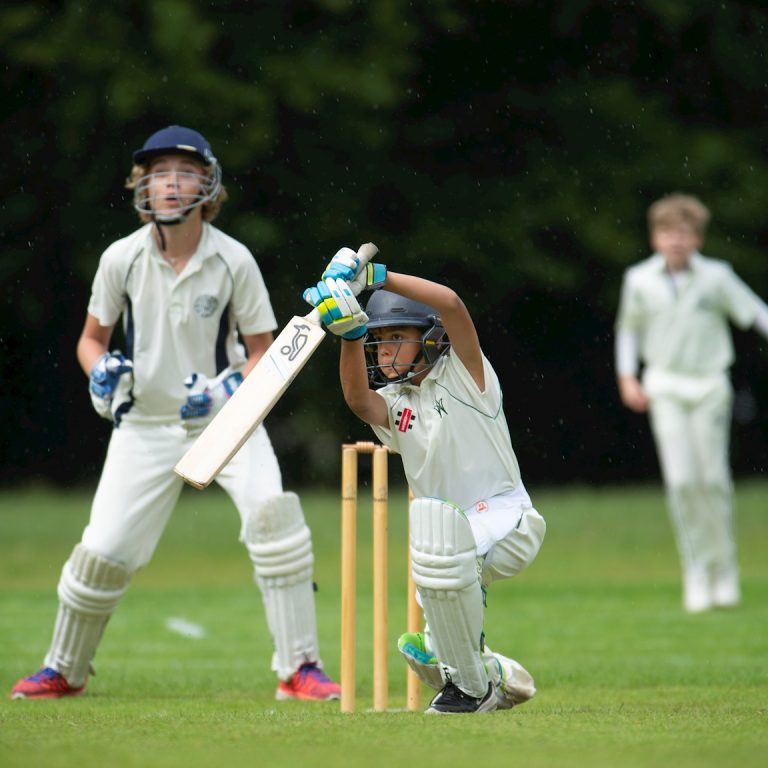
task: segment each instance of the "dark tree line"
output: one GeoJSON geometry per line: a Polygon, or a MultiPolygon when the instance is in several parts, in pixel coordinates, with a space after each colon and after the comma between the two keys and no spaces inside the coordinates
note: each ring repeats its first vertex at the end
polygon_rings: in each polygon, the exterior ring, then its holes
{"type": "MultiPolygon", "coordinates": [[[[613,321],[623,269],[648,253],[644,211],[657,196],[678,189],[700,195],[715,214],[705,253],[724,258],[765,298],[768,293],[763,251],[768,240],[766,29],[768,13],[760,3],[478,2],[451,0],[412,4],[404,0],[187,3],[182,0],[142,0],[113,4],[84,1],[5,3],[0,10],[0,76],[2,80],[0,378],[3,433],[0,479],[5,484],[43,477],[57,483],[91,480],[100,465],[108,430],[92,411],[74,353],[99,255],[108,244],[138,225],[123,186],[132,151],[153,131],[172,122],[194,126],[209,138],[222,164],[230,197],[218,224],[253,250],[267,279],[279,324],[301,310],[301,291],[338,247],[373,240],[390,266],[445,280],[458,289],[474,314],[486,351],[501,375],[513,439],[528,482],[597,482],[656,477],[657,470],[646,421],[620,408],[612,370],[613,321]]],[[[336,381],[337,352],[329,339],[267,423],[290,482],[334,482],[339,442],[369,434],[344,408],[336,381]]],[[[762,411],[768,404],[766,348],[758,336],[739,333],[734,463],[740,473],[763,472],[768,449],[762,411]]]]}

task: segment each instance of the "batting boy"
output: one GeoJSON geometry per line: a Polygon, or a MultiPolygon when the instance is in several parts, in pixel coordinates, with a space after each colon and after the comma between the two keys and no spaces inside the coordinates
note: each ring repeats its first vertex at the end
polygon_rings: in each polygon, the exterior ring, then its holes
{"type": "Polygon", "coordinates": [[[536,557],[545,533],[544,519],[536,512],[523,485],[502,408],[502,393],[496,374],[481,349],[473,322],[460,297],[450,288],[418,277],[386,271],[383,265],[360,265],[351,249],[342,249],[327,267],[323,281],[305,292],[305,299],[318,308],[327,327],[341,338],[340,376],[344,398],[353,412],[372,427],[381,442],[402,456],[406,477],[415,497],[410,506],[410,544],[415,582],[428,625],[425,635],[403,635],[398,648],[418,675],[438,691],[426,711],[431,714],[459,714],[491,711],[525,701],[535,693],[532,677],[515,661],[491,652],[483,642],[484,592],[491,583],[518,574],[536,557]],[[387,288],[373,292],[364,313],[354,295],[364,288],[387,288]]]}
{"type": "Polygon", "coordinates": [[[733,512],[732,485],[728,454],[733,393],[728,374],[734,355],[728,320],[743,329],[754,327],[768,339],[768,308],[725,263],[699,254],[710,215],[706,207],[695,197],[674,193],[655,202],[647,212],[653,255],[625,272],[616,327],[616,366],[621,399],[628,408],[639,413],[649,411],[667,495],[669,511],[682,568],[684,610],[695,613],[719,606],[735,606],[741,601],[733,512]],[[645,365],[641,381],[638,377],[640,360],[645,365]]]}
{"type": "MultiPolygon", "coordinates": [[[[134,165],[127,186],[134,191],[134,204],[144,227],[111,245],[101,258],[76,355],[90,380],[90,394],[97,412],[113,422],[113,433],[86,529],[62,571],[58,588],[59,606],[53,638],[41,670],[13,686],[12,698],[58,698],[82,693],[102,634],[136,570],[148,563],[182,490],[182,480],[171,471],[193,440],[269,347],[276,322],[262,275],[249,250],[211,225],[227,195],[221,184],[221,170],[208,142],[196,131],[174,125],[154,133],[133,156],[134,165]],[[125,352],[109,351],[113,330],[122,316],[125,352]]],[[[242,540],[252,560],[274,646],[273,667],[279,679],[276,698],[318,700],[338,698],[341,690],[321,670],[316,629],[312,576],[313,548],[297,495],[283,491],[280,469],[263,425],[217,478],[240,512],[242,540]]]]}

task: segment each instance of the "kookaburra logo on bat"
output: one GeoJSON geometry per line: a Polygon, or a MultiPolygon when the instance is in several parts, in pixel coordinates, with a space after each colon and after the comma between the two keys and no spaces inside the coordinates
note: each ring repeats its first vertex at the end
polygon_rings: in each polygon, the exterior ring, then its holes
{"type": "Polygon", "coordinates": [[[294,335],[291,339],[289,344],[284,345],[281,349],[281,354],[287,356],[289,361],[293,361],[304,347],[309,337],[308,333],[310,329],[308,325],[304,324],[294,324],[295,331],[294,335]]]}

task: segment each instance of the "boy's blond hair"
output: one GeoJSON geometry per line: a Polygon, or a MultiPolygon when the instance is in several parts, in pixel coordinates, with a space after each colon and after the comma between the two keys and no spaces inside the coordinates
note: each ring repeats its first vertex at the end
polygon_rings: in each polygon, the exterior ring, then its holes
{"type": "Polygon", "coordinates": [[[650,206],[648,212],[648,225],[652,234],[656,229],[662,229],[684,224],[690,226],[702,239],[705,234],[710,218],[710,210],[695,196],[678,193],[674,193],[661,198],[650,206]]]}
{"type": "MultiPolygon", "coordinates": [[[[212,222],[218,215],[222,205],[228,198],[228,194],[224,186],[221,185],[219,192],[215,199],[207,202],[202,205],[202,220],[208,222],[212,222]]],[[[148,165],[134,165],[125,183],[126,188],[134,191],[134,195],[136,195],[139,180],[148,174],[149,170],[148,165]]],[[[147,213],[139,210],[138,215],[142,223],[148,223],[152,221],[152,217],[147,213]]],[[[135,202],[140,203],[137,199],[135,202]]],[[[210,173],[214,173],[211,169],[210,173]]]]}

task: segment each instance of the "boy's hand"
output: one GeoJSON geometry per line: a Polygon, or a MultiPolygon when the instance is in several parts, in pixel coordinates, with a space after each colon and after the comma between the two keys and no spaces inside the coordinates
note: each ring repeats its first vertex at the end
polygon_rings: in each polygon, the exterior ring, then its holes
{"type": "Polygon", "coordinates": [[[349,281],[349,286],[354,296],[358,296],[364,290],[377,290],[383,287],[386,281],[387,273],[387,269],[386,265],[375,263],[368,263],[360,270],[358,274],[353,280],[349,281]]]}
{"type": "Polygon", "coordinates": [[[227,368],[216,377],[209,380],[204,374],[195,372],[185,379],[184,384],[189,391],[186,401],[180,408],[180,415],[183,425],[189,429],[196,429],[205,425],[224,405],[243,381],[243,376],[239,371],[235,371],[231,368],[227,368]]]}
{"type": "Polygon", "coordinates": [[[618,382],[621,399],[624,405],[635,412],[640,413],[647,412],[649,405],[648,399],[639,380],[635,376],[625,375],[618,378],[618,382]]]}
{"type": "Polygon", "coordinates": [[[358,273],[358,272],[363,265],[355,252],[351,248],[345,247],[341,247],[333,257],[326,267],[322,275],[322,280],[335,279],[340,279],[346,281],[352,280],[358,273]]]}
{"type": "Polygon", "coordinates": [[[367,325],[368,317],[362,309],[349,286],[345,281],[340,279],[329,278],[324,281],[318,282],[316,286],[305,290],[303,296],[305,300],[319,311],[321,321],[330,331],[346,340],[352,340],[359,339],[367,333],[367,325]]]}
{"type": "Polygon", "coordinates": [[[381,264],[374,264],[368,263],[378,250],[374,247],[366,248],[362,247],[356,254],[351,248],[344,247],[339,250],[330,261],[322,275],[322,280],[339,279],[348,283],[351,291],[357,297],[362,290],[375,290],[382,287],[386,279],[386,266],[381,264]]]}
{"type": "Polygon", "coordinates": [[[93,406],[97,413],[103,418],[119,421],[115,416],[117,410],[122,404],[130,401],[130,392],[133,385],[133,364],[131,360],[125,358],[118,349],[111,353],[107,352],[100,356],[94,364],[89,377],[89,390],[93,406]]]}

